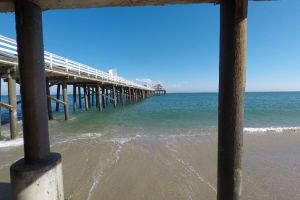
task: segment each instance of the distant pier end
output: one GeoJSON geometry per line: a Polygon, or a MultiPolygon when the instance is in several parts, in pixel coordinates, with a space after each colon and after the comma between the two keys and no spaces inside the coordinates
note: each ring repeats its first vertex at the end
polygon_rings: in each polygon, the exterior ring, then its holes
{"type": "Polygon", "coordinates": [[[155,96],[157,96],[166,95],[166,91],[162,85],[161,84],[157,84],[153,86],[155,96]]]}

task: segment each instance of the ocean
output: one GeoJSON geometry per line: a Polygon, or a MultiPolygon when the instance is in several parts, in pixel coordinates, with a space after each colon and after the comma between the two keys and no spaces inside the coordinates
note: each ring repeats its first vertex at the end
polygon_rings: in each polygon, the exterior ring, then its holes
{"type": "MultiPolygon", "coordinates": [[[[100,113],[95,107],[86,113],[84,109],[73,112],[72,95],[69,95],[70,120],[65,122],[61,106],[61,112],[54,112],[54,120],[49,121],[49,131],[52,151],[60,152],[63,157],[63,162],[65,193],[66,199],[199,199],[216,199],[217,132],[218,114],[218,93],[171,93],[164,96],[155,96],[139,102],[125,105],[118,104],[116,109],[109,106],[100,113]]],[[[244,141],[244,155],[243,159],[244,173],[243,199],[300,199],[300,156],[300,92],[252,92],[246,94],[245,100],[244,141]]],[[[2,134],[4,138],[0,142],[0,182],[9,182],[9,165],[23,155],[22,148],[22,138],[9,142],[8,112],[2,108],[2,134]]],[[[20,120],[19,125],[19,131],[22,135],[20,120]]],[[[2,96],[3,101],[7,100],[7,96],[2,96]]],[[[56,108],[53,102],[52,109],[56,108]]],[[[18,115],[21,120],[21,112],[18,115]]]]}

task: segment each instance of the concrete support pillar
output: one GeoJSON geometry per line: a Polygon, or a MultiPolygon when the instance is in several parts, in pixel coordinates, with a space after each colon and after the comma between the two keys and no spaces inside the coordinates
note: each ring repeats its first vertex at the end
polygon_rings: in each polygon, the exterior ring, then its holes
{"type": "Polygon", "coordinates": [[[66,81],[63,81],[63,100],[65,104],[64,105],[64,110],[65,120],[68,120],[69,118],[68,105],[68,101],[67,86],[66,81]]]}
{"type": "Polygon", "coordinates": [[[83,88],[84,92],[85,107],[85,110],[88,111],[89,111],[88,95],[87,89],[88,90],[87,86],[84,84],[83,88]]]}
{"type": "Polygon", "coordinates": [[[231,200],[237,200],[241,199],[242,189],[242,175],[241,162],[242,154],[243,132],[244,106],[244,99],[246,68],[246,38],[247,16],[247,8],[248,0],[229,0],[225,1],[221,1],[220,8],[221,13],[220,40],[220,61],[219,84],[219,110],[218,133],[218,186],[217,199],[222,200],[226,199],[231,200]]]}
{"type": "Polygon", "coordinates": [[[49,120],[53,120],[53,114],[52,110],[51,99],[47,96],[50,96],[50,85],[49,80],[50,79],[46,78],[46,85],[47,101],[48,114],[48,118],[49,120]]]}
{"type": "MultiPolygon", "coordinates": [[[[60,92],[61,84],[57,84],[57,92],[56,99],[60,99],[60,92]]],[[[60,111],[59,110],[59,102],[56,102],[56,112],[60,111]]]]}
{"type": "Polygon", "coordinates": [[[16,81],[14,77],[12,77],[13,73],[11,70],[9,73],[8,71],[8,96],[9,104],[14,107],[10,110],[9,109],[10,125],[10,133],[11,139],[15,139],[19,136],[18,135],[17,110],[16,92],[16,81]]]}
{"type": "Polygon", "coordinates": [[[50,153],[50,149],[48,129],[47,98],[45,77],[43,40],[42,27],[42,10],[35,4],[26,0],[16,0],[15,4],[18,54],[18,58],[20,77],[20,84],[22,103],[23,131],[24,143],[24,159],[21,159],[13,164],[10,169],[12,200],[49,200],[53,199],[64,200],[63,187],[63,183],[61,165],[61,158],[60,154],[54,153],[50,153]]]}
{"type": "Polygon", "coordinates": [[[77,87],[76,84],[73,84],[73,111],[76,112],[77,106],[77,100],[76,87],[77,87]]]}
{"type": "Polygon", "coordinates": [[[82,86],[78,85],[78,96],[79,104],[79,108],[82,109],[82,102],[81,91],[81,87],[82,86]]]}

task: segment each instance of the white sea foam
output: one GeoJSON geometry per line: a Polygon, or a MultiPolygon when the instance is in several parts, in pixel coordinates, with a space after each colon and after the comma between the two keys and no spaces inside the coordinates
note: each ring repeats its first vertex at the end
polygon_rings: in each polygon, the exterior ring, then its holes
{"type": "Polygon", "coordinates": [[[121,152],[124,144],[128,143],[141,137],[142,136],[138,134],[133,137],[124,137],[120,138],[120,137],[110,139],[110,142],[113,142],[117,147],[115,152],[114,153],[114,158],[113,162],[116,163],[119,161],[121,152]]]}
{"type": "Polygon", "coordinates": [[[52,145],[65,143],[68,142],[74,142],[80,140],[91,139],[95,139],[100,137],[103,135],[100,133],[84,133],[79,135],[66,137],[64,138],[58,139],[55,141],[54,141],[52,145]]]}
{"type": "Polygon", "coordinates": [[[6,148],[15,147],[23,145],[23,138],[19,137],[21,138],[19,138],[12,140],[8,139],[2,140],[0,142],[0,148],[3,149],[1,148],[6,148]]]}
{"type": "Polygon", "coordinates": [[[300,127],[264,127],[260,128],[244,128],[244,130],[245,132],[250,134],[257,133],[282,133],[286,131],[300,131],[300,127]]]}

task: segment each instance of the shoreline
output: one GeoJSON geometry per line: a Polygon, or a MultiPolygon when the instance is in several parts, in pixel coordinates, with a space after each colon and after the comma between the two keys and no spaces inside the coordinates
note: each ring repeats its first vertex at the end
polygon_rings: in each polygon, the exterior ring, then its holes
{"type": "MultiPolygon", "coordinates": [[[[103,136],[95,136],[90,138],[82,138],[53,145],[50,150],[63,154],[63,162],[65,196],[69,199],[105,199],[110,200],[121,199],[215,199],[217,155],[217,135],[187,136],[176,136],[158,138],[154,136],[139,136],[129,139],[120,138],[108,139],[103,136]]],[[[277,133],[269,134],[245,134],[243,152],[243,199],[300,199],[300,193],[297,189],[299,185],[300,161],[299,154],[300,132],[288,131],[282,135],[277,133]]],[[[9,165],[23,155],[22,147],[17,147],[3,153],[0,166],[0,174],[1,180],[0,193],[8,195],[9,185],[9,165]]]]}

